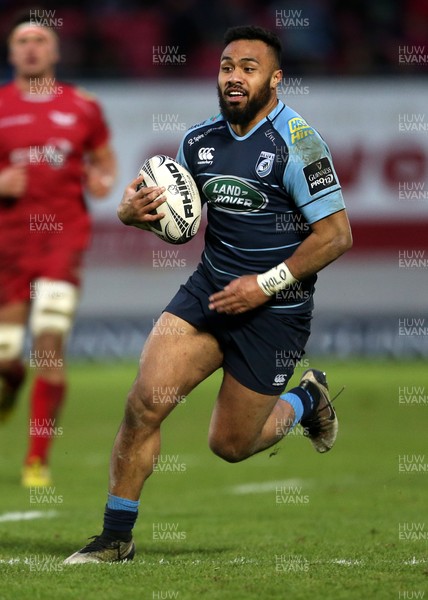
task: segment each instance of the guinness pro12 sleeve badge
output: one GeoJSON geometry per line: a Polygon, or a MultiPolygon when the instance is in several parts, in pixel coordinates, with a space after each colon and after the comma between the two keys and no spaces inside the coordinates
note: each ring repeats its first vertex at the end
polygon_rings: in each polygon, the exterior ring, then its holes
{"type": "Polygon", "coordinates": [[[328,157],[325,157],[310,164],[303,168],[303,172],[305,176],[306,180],[311,196],[318,192],[329,188],[337,184],[337,183],[330,161],[328,157]]]}

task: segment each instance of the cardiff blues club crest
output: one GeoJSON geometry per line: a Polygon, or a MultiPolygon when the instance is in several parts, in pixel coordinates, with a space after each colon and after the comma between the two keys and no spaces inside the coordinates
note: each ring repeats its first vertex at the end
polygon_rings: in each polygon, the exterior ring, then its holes
{"type": "Polygon", "coordinates": [[[256,172],[259,177],[265,177],[270,174],[273,164],[274,164],[275,154],[268,152],[262,151],[257,161],[256,166],[256,172]]]}

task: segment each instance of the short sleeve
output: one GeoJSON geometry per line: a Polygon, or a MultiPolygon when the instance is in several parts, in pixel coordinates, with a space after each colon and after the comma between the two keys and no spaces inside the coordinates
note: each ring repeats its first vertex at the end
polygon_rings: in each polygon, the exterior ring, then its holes
{"type": "MultiPolygon", "coordinates": [[[[289,141],[289,157],[287,165],[284,171],[283,184],[287,192],[293,199],[297,207],[301,211],[308,223],[313,223],[345,208],[341,189],[328,146],[317,132],[308,126],[306,122],[300,119],[300,123],[297,123],[289,141]]],[[[289,125],[290,133],[294,125],[289,125]]]]}
{"type": "Polygon", "coordinates": [[[94,102],[93,111],[93,119],[92,126],[89,139],[88,144],[89,149],[94,150],[107,144],[110,138],[110,134],[109,129],[107,124],[102,110],[100,106],[97,102],[94,102]]]}
{"type": "Polygon", "coordinates": [[[81,88],[74,88],[75,100],[82,110],[85,116],[85,121],[87,132],[85,143],[85,151],[92,151],[105,145],[109,142],[110,136],[110,132],[101,106],[96,97],[92,94],[81,88]]]}

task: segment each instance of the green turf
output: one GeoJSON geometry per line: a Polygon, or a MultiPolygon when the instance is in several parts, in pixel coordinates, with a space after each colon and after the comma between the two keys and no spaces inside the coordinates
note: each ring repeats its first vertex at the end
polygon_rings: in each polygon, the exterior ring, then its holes
{"type": "MultiPolygon", "coordinates": [[[[132,564],[63,566],[62,559],[83,545],[87,537],[99,532],[105,499],[110,448],[122,414],[125,395],[135,373],[136,364],[77,364],[70,367],[70,394],[62,422],[63,431],[56,441],[52,462],[55,490],[32,496],[19,485],[20,464],[25,448],[27,406],[23,396],[17,413],[1,431],[0,564],[0,599],[43,600],[54,598],[71,600],[132,598],[145,599],[163,598],[236,600],[289,598],[299,600],[428,598],[427,513],[428,472],[399,472],[398,455],[417,455],[424,465],[428,462],[427,428],[428,404],[399,404],[399,387],[422,386],[428,396],[427,364],[411,362],[323,362],[333,393],[346,383],[346,390],[337,401],[341,430],[336,446],[327,456],[317,455],[304,437],[294,434],[276,447],[239,464],[227,464],[211,454],[206,442],[209,417],[219,380],[217,374],[198,388],[168,419],[163,429],[164,470],[153,475],[146,487],[135,532],[138,553],[132,564]],[[32,511],[57,511],[51,518],[1,523],[1,514],[32,511]],[[399,525],[422,530],[418,540],[399,539],[399,525]],[[265,489],[248,486],[265,484],[265,489]],[[276,486],[287,488],[277,493],[276,486]]],[[[297,382],[301,368],[292,380],[297,382]]]]}

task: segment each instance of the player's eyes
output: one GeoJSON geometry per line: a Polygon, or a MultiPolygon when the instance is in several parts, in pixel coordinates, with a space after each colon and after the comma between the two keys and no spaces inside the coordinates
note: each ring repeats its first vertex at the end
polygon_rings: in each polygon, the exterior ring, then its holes
{"type": "Polygon", "coordinates": [[[46,42],[45,38],[41,37],[40,38],[36,37],[35,37],[31,39],[25,38],[21,39],[16,42],[18,45],[22,46],[30,44],[32,42],[38,45],[42,45],[46,42]]]}

